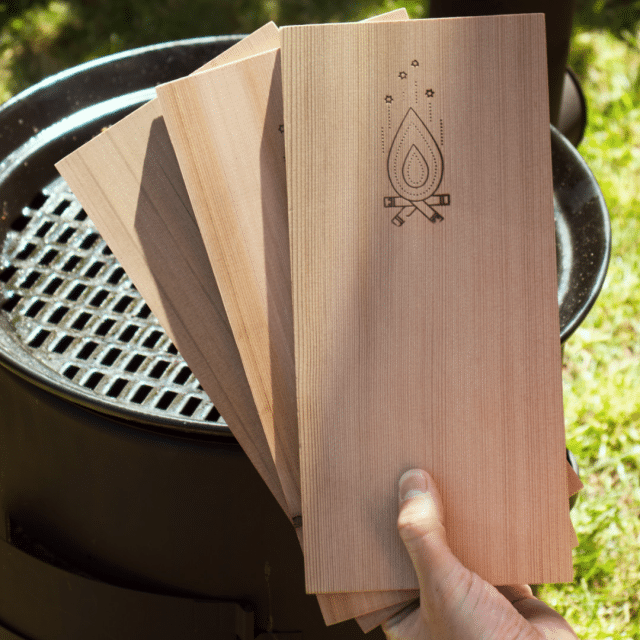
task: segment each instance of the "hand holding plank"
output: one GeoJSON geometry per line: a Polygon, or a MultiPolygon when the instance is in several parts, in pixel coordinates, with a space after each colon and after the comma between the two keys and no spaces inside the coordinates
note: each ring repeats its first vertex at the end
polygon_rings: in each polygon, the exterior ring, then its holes
{"type": "Polygon", "coordinates": [[[487,638],[556,638],[560,640],[576,640],[577,636],[562,616],[535,597],[528,585],[494,587],[463,566],[451,551],[446,539],[442,501],[432,478],[423,470],[413,469],[404,473],[400,480],[400,512],[398,520],[398,529],[415,568],[420,585],[420,603],[408,607],[385,623],[383,628],[389,640],[409,640],[427,638],[466,640],[481,640],[487,638]]]}

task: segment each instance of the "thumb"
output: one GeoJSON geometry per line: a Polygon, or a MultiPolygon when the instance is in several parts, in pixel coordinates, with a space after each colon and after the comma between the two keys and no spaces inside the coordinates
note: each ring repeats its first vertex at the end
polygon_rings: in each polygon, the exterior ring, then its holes
{"type": "Polygon", "coordinates": [[[433,586],[436,581],[446,580],[454,573],[458,573],[462,567],[449,548],[446,538],[442,500],[433,480],[427,472],[419,469],[412,469],[403,474],[399,482],[400,509],[398,521],[398,530],[413,563],[419,582],[422,596],[427,595],[422,593],[427,587],[433,586]]]}
{"type": "Polygon", "coordinates": [[[462,565],[449,548],[446,538],[442,500],[433,480],[429,474],[419,469],[413,469],[404,473],[400,480],[400,511],[398,521],[399,532],[413,563],[420,584],[420,605],[421,617],[433,637],[443,638],[470,637],[504,637],[515,630],[524,631],[529,625],[504,596],[474,573],[462,565]]]}

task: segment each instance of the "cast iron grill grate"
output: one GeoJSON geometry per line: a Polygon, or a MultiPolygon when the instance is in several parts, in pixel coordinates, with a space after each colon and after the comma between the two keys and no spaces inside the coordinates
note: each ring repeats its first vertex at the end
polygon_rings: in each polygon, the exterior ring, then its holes
{"type": "Polygon", "coordinates": [[[59,177],[40,191],[9,226],[0,256],[0,283],[4,293],[0,308],[18,337],[32,357],[100,401],[107,398],[133,409],[156,415],[225,424],[218,412],[100,235],[63,179],[59,177]]]}

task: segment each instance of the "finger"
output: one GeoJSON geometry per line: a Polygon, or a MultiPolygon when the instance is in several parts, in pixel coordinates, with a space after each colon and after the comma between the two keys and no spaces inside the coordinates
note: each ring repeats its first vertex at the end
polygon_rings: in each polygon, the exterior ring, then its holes
{"type": "Polygon", "coordinates": [[[518,612],[534,626],[545,633],[547,637],[557,638],[559,640],[564,637],[560,632],[567,632],[566,638],[575,638],[575,633],[568,623],[560,614],[533,595],[533,591],[529,585],[509,585],[496,587],[498,591],[504,595],[518,612]]]}
{"type": "Polygon", "coordinates": [[[502,585],[495,588],[512,603],[529,598],[533,598],[536,599],[530,586],[528,585],[502,585]]]}
{"type": "Polygon", "coordinates": [[[577,640],[577,636],[572,628],[566,620],[560,614],[545,603],[534,597],[514,601],[513,606],[520,614],[525,619],[534,627],[543,633],[543,637],[555,640],[577,640]]]}

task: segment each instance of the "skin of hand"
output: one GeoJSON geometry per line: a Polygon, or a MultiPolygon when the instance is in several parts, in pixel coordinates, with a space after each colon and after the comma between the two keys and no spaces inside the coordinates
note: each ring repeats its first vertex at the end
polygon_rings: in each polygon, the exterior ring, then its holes
{"type": "Polygon", "coordinates": [[[427,472],[413,468],[402,475],[399,482],[400,511],[398,521],[399,532],[412,560],[419,581],[420,599],[381,625],[389,640],[577,640],[577,636],[563,617],[534,596],[529,585],[519,585],[494,587],[463,566],[450,550],[446,538],[441,497],[433,480],[427,472]]]}

